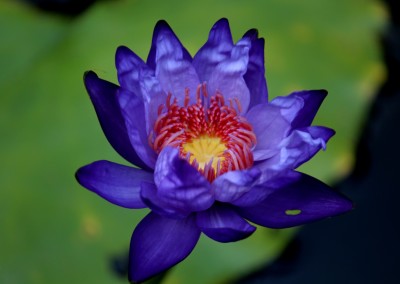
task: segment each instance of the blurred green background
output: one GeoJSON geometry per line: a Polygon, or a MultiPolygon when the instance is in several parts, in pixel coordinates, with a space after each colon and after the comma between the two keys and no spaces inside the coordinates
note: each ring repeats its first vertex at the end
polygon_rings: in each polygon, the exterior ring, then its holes
{"type": "MultiPolygon", "coordinates": [[[[0,283],[127,283],[126,279],[117,278],[111,271],[110,258],[127,252],[132,231],[139,220],[146,214],[146,210],[133,211],[113,206],[78,185],[74,178],[74,172],[81,166],[101,158],[126,164],[112,149],[103,135],[92,106],[84,88],[82,78],[85,70],[94,70],[100,77],[117,83],[114,61],[115,50],[120,45],[126,45],[143,58],[147,57],[154,25],[160,19],[166,19],[193,56],[207,38],[208,32],[215,21],[222,17],[229,19],[234,39],[238,40],[249,28],[257,28],[266,41],[266,63],[268,87],[272,97],[303,89],[327,89],[329,94],[318,115],[315,123],[332,127],[338,132],[328,145],[327,151],[319,154],[301,170],[330,183],[337,181],[346,176],[353,164],[353,152],[364,116],[378,85],[386,75],[380,59],[378,35],[386,20],[385,8],[376,0],[320,0],[294,1],[285,0],[231,1],[160,1],[127,1],[100,1],[76,18],[64,17],[39,11],[18,1],[0,0],[0,156],[2,163],[0,174],[0,283]]],[[[191,283],[221,283],[250,271],[275,258],[293,234],[294,230],[272,230],[260,228],[253,236],[244,241],[231,244],[220,244],[203,237],[191,256],[173,270],[166,279],[167,283],[191,283]]]]}

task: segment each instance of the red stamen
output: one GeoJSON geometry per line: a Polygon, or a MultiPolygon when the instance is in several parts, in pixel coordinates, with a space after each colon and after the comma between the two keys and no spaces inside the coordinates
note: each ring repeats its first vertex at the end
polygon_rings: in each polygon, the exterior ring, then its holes
{"type": "Polygon", "coordinates": [[[171,93],[168,93],[166,101],[166,105],[168,109],[170,108],[171,104],[170,102],[172,95],[171,93]]]}
{"type": "Polygon", "coordinates": [[[242,107],[240,102],[236,96],[234,99],[237,105],[238,110],[241,114],[242,110],[242,107]]]}
{"type": "Polygon", "coordinates": [[[185,96],[184,105],[186,108],[189,104],[190,99],[189,94],[189,88],[185,88],[185,96]]]}

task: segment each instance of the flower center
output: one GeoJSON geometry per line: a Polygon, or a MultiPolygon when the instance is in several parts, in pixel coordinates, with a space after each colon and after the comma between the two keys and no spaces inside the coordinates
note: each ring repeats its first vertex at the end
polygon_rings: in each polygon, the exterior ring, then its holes
{"type": "Polygon", "coordinates": [[[227,148],[224,144],[219,137],[212,137],[205,135],[193,139],[189,142],[183,144],[183,152],[190,153],[189,161],[192,165],[196,161],[199,169],[204,170],[207,165],[211,162],[211,166],[214,170],[218,168],[218,163],[226,159],[222,156],[227,149],[227,148]]]}
{"type": "Polygon", "coordinates": [[[232,170],[242,170],[253,166],[253,156],[251,150],[257,141],[252,127],[245,118],[239,115],[236,109],[241,110],[239,100],[230,100],[226,106],[223,95],[218,92],[208,100],[208,96],[205,84],[201,84],[197,89],[196,94],[197,99],[196,103],[189,105],[189,89],[185,94],[184,106],[179,106],[176,99],[171,102],[172,94],[168,95],[165,104],[160,105],[158,112],[158,117],[155,123],[153,132],[149,135],[149,143],[158,154],[166,146],[177,147],[180,151],[180,156],[185,159],[211,182],[220,175],[232,170]]]}

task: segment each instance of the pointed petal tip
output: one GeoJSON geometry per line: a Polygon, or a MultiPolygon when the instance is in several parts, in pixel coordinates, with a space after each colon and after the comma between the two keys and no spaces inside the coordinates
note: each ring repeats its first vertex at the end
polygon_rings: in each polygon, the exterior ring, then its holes
{"type": "Polygon", "coordinates": [[[212,27],[209,34],[209,40],[220,42],[232,42],[232,36],[230,31],[230,27],[228,19],[224,18],[222,18],[216,22],[212,27]]]}
{"type": "Polygon", "coordinates": [[[116,53],[128,51],[131,51],[127,46],[121,45],[117,47],[116,52],[116,53]]]}
{"type": "Polygon", "coordinates": [[[115,57],[116,62],[117,62],[122,58],[120,57],[125,56],[133,53],[129,48],[123,45],[119,46],[118,46],[116,50],[115,57]]]}
{"type": "Polygon", "coordinates": [[[172,29],[170,25],[168,24],[166,20],[162,19],[156,23],[156,24],[154,28],[154,35],[159,34],[160,34],[161,31],[172,31],[172,29]]]}
{"type": "Polygon", "coordinates": [[[228,19],[224,17],[220,18],[217,22],[224,22],[229,23],[228,19]]]}
{"type": "Polygon", "coordinates": [[[336,132],[335,130],[330,128],[326,128],[328,132],[329,132],[327,136],[328,136],[326,140],[327,143],[329,139],[330,140],[336,133],[336,132]]]}
{"type": "Polygon", "coordinates": [[[78,183],[81,184],[81,180],[80,176],[81,178],[82,168],[84,167],[79,168],[79,169],[75,171],[74,176],[78,183]]]}
{"type": "Polygon", "coordinates": [[[326,97],[328,95],[328,91],[325,89],[317,89],[313,90],[309,90],[303,91],[310,94],[314,96],[319,96],[322,98],[319,100],[323,101],[326,97]]]}
{"type": "Polygon", "coordinates": [[[216,22],[215,23],[213,26],[213,27],[220,26],[229,26],[229,22],[227,18],[222,18],[220,19],[216,22]]]}
{"type": "Polygon", "coordinates": [[[166,20],[162,19],[161,18],[158,22],[157,20],[156,27],[168,26],[169,28],[169,25],[166,20]]]}
{"type": "Polygon", "coordinates": [[[251,41],[252,39],[252,41],[258,38],[258,30],[254,28],[249,30],[242,36],[245,37],[250,38],[251,41]]]}
{"type": "Polygon", "coordinates": [[[104,80],[98,77],[98,76],[94,71],[90,70],[84,72],[83,79],[85,87],[88,93],[91,98],[96,97],[98,97],[100,93],[107,93],[114,90],[117,86],[110,82],[104,80]]]}
{"type": "Polygon", "coordinates": [[[87,70],[89,71],[84,72],[83,78],[85,85],[86,86],[88,82],[94,79],[98,79],[98,78],[97,74],[93,71],[91,70],[87,70]]]}
{"type": "Polygon", "coordinates": [[[321,90],[315,90],[318,91],[322,94],[327,95],[328,93],[328,91],[324,89],[319,89],[321,90]]]}

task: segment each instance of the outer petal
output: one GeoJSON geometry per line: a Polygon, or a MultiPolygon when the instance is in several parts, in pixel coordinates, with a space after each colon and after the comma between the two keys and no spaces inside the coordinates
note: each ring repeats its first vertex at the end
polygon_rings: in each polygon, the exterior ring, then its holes
{"type": "Polygon", "coordinates": [[[159,21],[158,21],[154,29],[152,40],[152,44],[149,53],[147,60],[147,65],[154,70],[156,69],[156,56],[158,45],[158,39],[159,35],[164,33],[168,33],[178,45],[178,49],[182,51],[182,55],[184,60],[191,62],[192,60],[191,56],[188,51],[184,48],[180,41],[166,21],[162,20],[161,20],[159,21]]]}
{"type": "Polygon", "coordinates": [[[209,93],[213,95],[217,92],[223,93],[222,94],[227,101],[232,100],[233,104],[237,100],[240,104],[239,113],[246,113],[250,102],[250,93],[243,76],[246,72],[249,59],[250,39],[244,38],[237,43],[232,50],[230,58],[219,63],[216,67],[210,78],[208,88],[209,93]]]}
{"type": "Polygon", "coordinates": [[[282,114],[290,121],[293,128],[297,128],[310,126],[321,104],[325,98],[327,94],[327,90],[307,90],[303,91],[295,92],[285,97],[278,97],[272,100],[271,104],[278,106],[282,108],[282,114]]]}
{"type": "Polygon", "coordinates": [[[276,188],[265,186],[267,185],[255,185],[247,192],[246,192],[241,196],[237,199],[231,202],[231,204],[236,206],[243,207],[253,206],[258,204],[264,200],[272,193],[277,190],[276,188]]]}
{"type": "Polygon", "coordinates": [[[225,206],[215,206],[205,211],[199,212],[197,215],[197,224],[201,231],[209,237],[219,242],[232,242],[240,240],[246,238],[252,234],[256,229],[256,227],[252,226],[236,213],[232,208],[225,206]]]}
{"type": "Polygon", "coordinates": [[[130,250],[129,281],[141,282],[169,268],[185,259],[191,252],[198,241],[200,235],[200,231],[197,227],[193,217],[189,217],[185,219],[177,220],[162,217],[154,213],[149,213],[138,225],[132,235],[130,250]]]}
{"type": "Polygon", "coordinates": [[[85,85],[95,109],[102,128],[109,142],[118,153],[129,162],[142,168],[148,169],[147,165],[141,160],[131,144],[123,116],[122,116],[120,107],[117,98],[118,86],[104,80],[98,78],[94,72],[90,71],[85,73],[84,80],[85,85]]]}
{"type": "Polygon", "coordinates": [[[294,130],[289,136],[282,140],[279,146],[280,150],[279,154],[259,165],[262,168],[270,168],[275,170],[294,169],[298,167],[298,166],[312,158],[320,149],[325,149],[327,141],[336,133],[332,129],[320,126],[313,126],[294,130]]]}
{"type": "Polygon", "coordinates": [[[180,158],[178,149],[169,147],[165,147],[159,155],[155,170],[155,183],[158,189],[157,195],[168,203],[171,208],[175,208],[177,211],[190,213],[196,211],[206,210],[211,206],[214,201],[214,197],[211,190],[210,185],[206,178],[201,174],[186,161],[180,158]]]}
{"type": "Polygon", "coordinates": [[[252,169],[240,171],[230,171],[220,176],[212,182],[212,187],[216,200],[223,202],[231,202],[237,199],[250,190],[250,189],[257,181],[261,175],[261,171],[256,168],[252,168],[252,169]]]}
{"type": "Polygon", "coordinates": [[[178,101],[182,106],[184,103],[185,97],[185,93],[188,89],[191,94],[190,101],[193,104],[196,100],[195,92],[200,82],[197,74],[191,62],[186,55],[186,51],[170,28],[168,26],[161,23],[156,28],[158,32],[155,36],[156,43],[155,50],[156,48],[155,61],[155,73],[165,93],[171,93],[178,101]]]}
{"type": "Polygon", "coordinates": [[[142,94],[141,82],[143,78],[153,77],[155,76],[154,71],[147,66],[140,57],[139,57],[132,51],[128,48],[124,46],[119,46],[116,52],[116,56],[115,60],[116,66],[118,73],[118,80],[122,88],[126,89],[133,93],[142,97],[148,94],[142,94]]]}
{"type": "Polygon", "coordinates": [[[302,174],[290,170],[282,171],[264,170],[257,184],[253,186],[250,190],[246,192],[241,196],[237,199],[231,202],[231,204],[242,207],[254,206],[266,199],[270,194],[295,182],[298,181],[302,174]]]}
{"type": "Polygon", "coordinates": [[[254,161],[264,160],[273,156],[279,151],[278,145],[287,135],[291,129],[290,124],[281,113],[281,108],[270,104],[261,104],[250,109],[246,116],[247,120],[252,126],[257,139],[257,144],[253,151],[254,161]]]}
{"type": "Polygon", "coordinates": [[[298,181],[282,189],[278,190],[271,194],[262,202],[257,205],[248,207],[242,207],[238,209],[242,216],[250,221],[263,226],[273,228],[282,228],[291,227],[332,216],[344,213],[352,209],[352,202],[331,189],[326,185],[318,180],[307,175],[303,174],[298,181]]]}
{"type": "Polygon", "coordinates": [[[121,87],[140,97],[144,103],[146,119],[146,129],[148,135],[153,130],[153,126],[158,115],[157,111],[159,106],[165,103],[166,99],[166,96],[159,82],[155,76],[155,72],[146,65],[136,54],[126,47],[121,46],[117,49],[116,56],[116,64],[118,72],[118,77],[121,87]]]}
{"type": "Polygon", "coordinates": [[[147,121],[145,111],[145,106],[141,99],[130,92],[123,89],[119,89],[118,95],[120,106],[122,110],[122,114],[125,120],[126,127],[128,131],[130,141],[141,160],[145,162],[148,167],[154,169],[155,164],[157,157],[156,153],[150,146],[148,142],[148,136],[146,128],[147,121]]]}
{"type": "Polygon", "coordinates": [[[76,176],[77,179],[80,184],[90,190],[112,203],[127,208],[145,208],[146,206],[142,201],[140,194],[140,183],[144,181],[153,181],[153,174],[142,170],[125,166],[104,160],[92,163],[81,168],[77,171],[76,176]]]}
{"type": "Polygon", "coordinates": [[[266,81],[265,76],[264,53],[264,48],[265,42],[263,38],[258,38],[258,34],[257,30],[253,29],[248,31],[242,38],[249,38],[251,41],[251,47],[249,55],[249,61],[246,74],[244,76],[245,81],[249,89],[250,93],[250,103],[249,108],[258,104],[263,104],[268,102],[268,94],[266,81]]]}
{"type": "Polygon", "coordinates": [[[209,36],[207,41],[200,49],[194,57],[193,64],[198,74],[202,83],[208,81],[213,71],[217,65],[221,62],[226,60],[230,58],[230,53],[233,47],[233,43],[228,20],[224,18],[216,22],[210,31],[209,36]]]}

